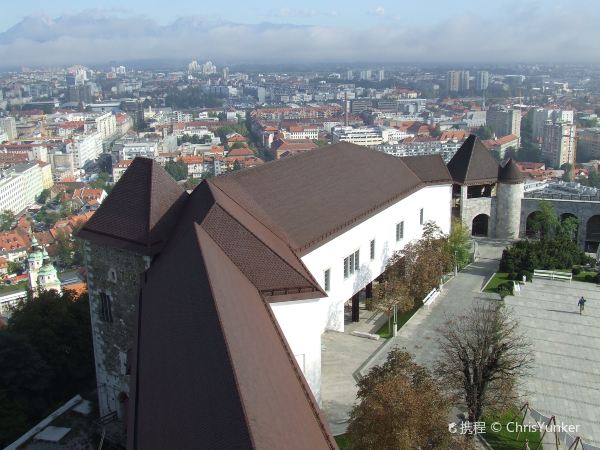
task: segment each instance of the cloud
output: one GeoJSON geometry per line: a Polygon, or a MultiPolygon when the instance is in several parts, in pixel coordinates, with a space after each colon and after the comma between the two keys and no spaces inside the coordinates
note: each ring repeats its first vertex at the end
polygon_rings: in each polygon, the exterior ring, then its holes
{"type": "Polygon", "coordinates": [[[371,11],[374,15],[381,17],[385,16],[385,10],[382,6],[378,6],[371,11]]]}
{"type": "Polygon", "coordinates": [[[301,9],[281,8],[270,12],[269,14],[274,17],[285,18],[307,18],[321,16],[325,16],[334,17],[338,16],[338,11],[326,11],[315,9],[301,9]]]}
{"type": "Polygon", "coordinates": [[[224,63],[249,62],[258,64],[331,62],[336,63],[432,62],[436,63],[575,62],[600,63],[599,28],[600,11],[593,10],[580,17],[576,24],[564,11],[541,9],[514,9],[509,16],[485,18],[475,14],[451,17],[437,23],[412,25],[410,21],[379,22],[373,27],[307,26],[276,23],[244,24],[203,17],[184,17],[164,27],[144,16],[106,12],[82,13],[54,18],[30,16],[0,35],[0,67],[64,65],[79,63],[91,65],[104,64],[111,60],[126,61],[205,58],[224,63]]]}

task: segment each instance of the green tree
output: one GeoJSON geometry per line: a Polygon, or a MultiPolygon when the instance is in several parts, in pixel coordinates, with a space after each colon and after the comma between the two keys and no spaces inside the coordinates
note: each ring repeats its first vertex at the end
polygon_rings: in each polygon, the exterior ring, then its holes
{"type": "Polygon", "coordinates": [[[98,156],[98,157],[96,161],[97,164],[101,172],[101,173],[105,173],[108,174],[112,173],[112,155],[109,153],[103,153],[98,156]]]}
{"type": "Polygon", "coordinates": [[[0,231],[4,232],[5,231],[10,231],[12,228],[16,218],[14,213],[10,210],[4,210],[0,215],[0,231]]]}
{"type": "Polygon", "coordinates": [[[388,276],[384,277],[379,283],[374,286],[373,293],[373,308],[387,315],[388,321],[388,332],[392,335],[392,327],[391,321],[394,311],[400,314],[408,312],[414,308],[414,301],[410,294],[408,287],[401,278],[394,276],[389,276],[395,273],[391,270],[388,276]]]}
{"type": "Polygon", "coordinates": [[[471,248],[469,228],[458,218],[453,218],[450,233],[448,237],[445,249],[447,254],[451,259],[458,269],[461,269],[471,262],[471,257],[470,250],[471,248]]]}
{"type": "Polygon", "coordinates": [[[70,291],[60,294],[55,291],[43,291],[36,298],[21,302],[14,310],[5,331],[19,335],[27,339],[34,349],[46,363],[48,367],[41,375],[51,388],[46,392],[45,397],[49,402],[59,402],[81,391],[91,388],[94,384],[94,370],[89,307],[87,294],[77,297],[70,291]]]}
{"type": "Polygon", "coordinates": [[[186,164],[181,161],[168,161],[165,166],[165,170],[177,181],[185,180],[188,176],[188,169],[186,164]]]}
{"type": "Polygon", "coordinates": [[[572,172],[573,168],[572,164],[568,163],[563,163],[565,164],[561,165],[560,169],[564,171],[562,178],[563,181],[571,182],[573,179],[572,172]]]}
{"type": "Polygon", "coordinates": [[[22,263],[14,261],[9,261],[7,265],[7,267],[8,273],[13,274],[21,275],[24,271],[24,268],[22,263]]]}
{"type": "Polygon", "coordinates": [[[73,262],[73,245],[72,240],[68,233],[64,232],[59,232],[56,237],[55,241],[57,249],[57,255],[59,260],[62,267],[68,267],[72,266],[73,262]]]}
{"type": "Polygon", "coordinates": [[[240,162],[238,161],[240,160],[235,160],[233,166],[233,171],[237,171],[241,170],[242,167],[240,162]]]}
{"type": "Polygon", "coordinates": [[[41,204],[45,204],[46,202],[50,197],[51,192],[50,189],[45,189],[37,196],[36,201],[41,204]]]}

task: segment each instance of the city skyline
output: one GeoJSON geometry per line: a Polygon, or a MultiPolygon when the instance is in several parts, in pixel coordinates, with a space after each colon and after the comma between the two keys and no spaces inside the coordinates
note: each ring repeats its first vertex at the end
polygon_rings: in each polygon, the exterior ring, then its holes
{"type": "Polygon", "coordinates": [[[301,8],[266,1],[251,11],[234,1],[225,16],[217,4],[205,4],[201,9],[177,1],[169,3],[168,9],[159,2],[129,3],[127,9],[120,8],[114,0],[104,2],[105,9],[93,9],[94,2],[82,2],[76,11],[65,1],[53,2],[52,7],[40,8],[30,0],[6,7],[0,22],[0,68],[78,64],[104,64],[111,60],[128,61],[204,58],[226,63],[272,63],[275,59],[282,63],[400,63],[405,62],[436,63],[483,63],[540,62],[559,63],[600,62],[600,50],[593,44],[600,36],[595,25],[600,15],[590,0],[537,2],[496,1],[489,5],[479,5],[471,0],[455,2],[450,12],[439,0],[424,15],[416,4],[399,5],[385,0],[350,8],[336,0],[324,6],[314,1],[303,2],[301,8]]]}

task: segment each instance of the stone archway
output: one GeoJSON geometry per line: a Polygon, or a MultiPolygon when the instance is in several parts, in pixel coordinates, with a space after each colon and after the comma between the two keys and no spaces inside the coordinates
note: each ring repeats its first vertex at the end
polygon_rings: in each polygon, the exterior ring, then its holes
{"type": "Polygon", "coordinates": [[[540,213],[540,211],[533,211],[527,216],[526,220],[525,235],[528,237],[536,237],[538,233],[536,229],[535,223],[537,218],[540,213]]]}
{"type": "Polygon", "coordinates": [[[600,241],[600,215],[595,215],[590,217],[586,224],[585,245],[585,251],[590,252],[596,252],[598,248],[600,241]]]}
{"type": "Polygon", "coordinates": [[[483,236],[487,237],[489,232],[489,219],[490,217],[486,214],[479,214],[473,218],[472,223],[472,230],[471,234],[474,236],[483,236]]]}

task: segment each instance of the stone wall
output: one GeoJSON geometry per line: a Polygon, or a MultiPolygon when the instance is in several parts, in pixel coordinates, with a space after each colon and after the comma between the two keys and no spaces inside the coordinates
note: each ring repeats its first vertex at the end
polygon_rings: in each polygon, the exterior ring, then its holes
{"type": "MultiPolygon", "coordinates": [[[[579,227],[577,239],[578,244],[583,247],[585,243],[586,232],[588,220],[595,215],[600,215],[600,202],[583,201],[548,199],[546,201],[550,202],[558,215],[569,213],[574,215],[579,221],[579,227]]],[[[532,213],[539,210],[539,199],[525,198],[521,202],[521,218],[520,233],[521,237],[525,237],[527,217],[532,213]]]]}
{"type": "Polygon", "coordinates": [[[127,355],[132,346],[135,307],[139,293],[141,274],[147,269],[148,259],[142,256],[86,242],[85,249],[86,264],[88,273],[88,286],[99,403],[100,416],[116,410],[120,418],[124,414],[123,393],[129,394],[129,383],[127,355]],[[106,293],[111,299],[112,322],[107,322],[102,319],[100,293],[106,293]]]}
{"type": "Polygon", "coordinates": [[[495,238],[504,239],[517,239],[519,235],[521,212],[521,203],[524,191],[524,184],[509,184],[499,183],[497,187],[497,195],[496,199],[497,217],[495,238]]]}
{"type": "Polygon", "coordinates": [[[469,232],[471,232],[473,219],[480,214],[485,214],[489,216],[488,225],[488,237],[495,237],[496,233],[496,197],[465,198],[464,197],[461,202],[461,219],[466,226],[468,226],[469,232]]]}

